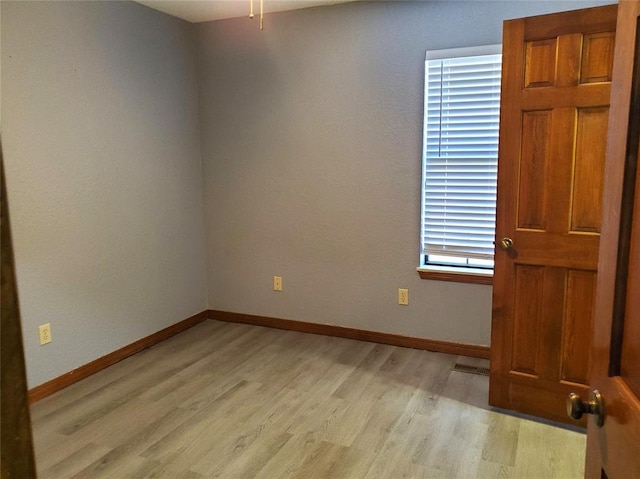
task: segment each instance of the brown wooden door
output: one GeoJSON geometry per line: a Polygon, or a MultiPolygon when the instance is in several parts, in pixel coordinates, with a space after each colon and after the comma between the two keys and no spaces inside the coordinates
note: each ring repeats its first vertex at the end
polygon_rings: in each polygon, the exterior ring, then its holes
{"type": "Polygon", "coordinates": [[[26,369],[24,359],[23,345],[12,242],[7,200],[2,149],[0,144],[0,292],[0,406],[0,422],[2,426],[2,432],[0,436],[0,478],[5,479],[31,479],[36,477],[36,469],[33,448],[30,414],[27,395],[26,369]]]}
{"type": "Polygon", "coordinates": [[[586,476],[593,479],[605,477],[612,479],[640,478],[640,169],[637,164],[640,151],[640,33],[637,28],[640,21],[640,2],[626,0],[620,2],[611,103],[611,112],[607,152],[607,162],[600,266],[597,290],[592,355],[591,385],[601,392],[604,402],[604,423],[601,429],[592,420],[588,423],[586,476]]]}
{"type": "Polygon", "coordinates": [[[601,203],[617,6],[601,7],[507,21],[504,25],[500,140],[491,356],[490,405],[567,422],[565,399],[571,391],[585,394],[588,382],[588,369],[601,221],[601,203]],[[514,244],[510,249],[500,249],[501,238],[510,238],[514,244]]]}

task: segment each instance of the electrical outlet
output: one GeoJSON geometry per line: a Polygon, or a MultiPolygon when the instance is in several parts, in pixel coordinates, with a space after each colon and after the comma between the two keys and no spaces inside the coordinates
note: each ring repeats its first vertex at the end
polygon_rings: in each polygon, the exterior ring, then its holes
{"type": "Polygon", "coordinates": [[[274,291],[282,291],[282,277],[278,276],[274,276],[273,279],[273,287],[274,291]]]}
{"type": "Polygon", "coordinates": [[[43,345],[51,342],[52,341],[51,336],[51,326],[49,322],[45,324],[39,326],[39,331],[40,345],[43,345]]]}
{"type": "Polygon", "coordinates": [[[401,305],[408,305],[409,303],[409,294],[408,289],[399,288],[398,293],[398,304],[401,305]]]}

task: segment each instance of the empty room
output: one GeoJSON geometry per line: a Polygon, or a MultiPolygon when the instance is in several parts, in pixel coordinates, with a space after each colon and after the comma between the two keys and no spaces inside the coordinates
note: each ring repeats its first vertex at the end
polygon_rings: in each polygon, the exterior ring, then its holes
{"type": "Polygon", "coordinates": [[[640,2],[633,0],[441,0],[391,1],[253,0],[0,1],[0,119],[2,170],[2,476],[22,478],[437,478],[640,478],[640,297],[640,209],[637,160],[640,128],[640,2]]]}

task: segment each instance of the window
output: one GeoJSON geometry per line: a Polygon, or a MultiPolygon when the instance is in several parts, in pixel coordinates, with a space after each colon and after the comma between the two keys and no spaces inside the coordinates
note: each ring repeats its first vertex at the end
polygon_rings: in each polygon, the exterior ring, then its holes
{"type": "Polygon", "coordinates": [[[499,121],[501,65],[500,44],[492,46],[427,52],[425,67],[425,98],[422,199],[421,246],[420,271],[444,271],[450,273],[478,275],[491,277],[493,266],[499,121]]]}

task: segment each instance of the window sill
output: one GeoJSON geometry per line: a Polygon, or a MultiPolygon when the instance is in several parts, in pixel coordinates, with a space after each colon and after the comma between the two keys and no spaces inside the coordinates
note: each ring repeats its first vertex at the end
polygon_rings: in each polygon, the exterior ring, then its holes
{"type": "Polygon", "coordinates": [[[493,270],[487,270],[472,268],[466,268],[439,266],[422,266],[417,268],[417,272],[422,279],[445,281],[464,283],[493,285],[493,270]]]}

